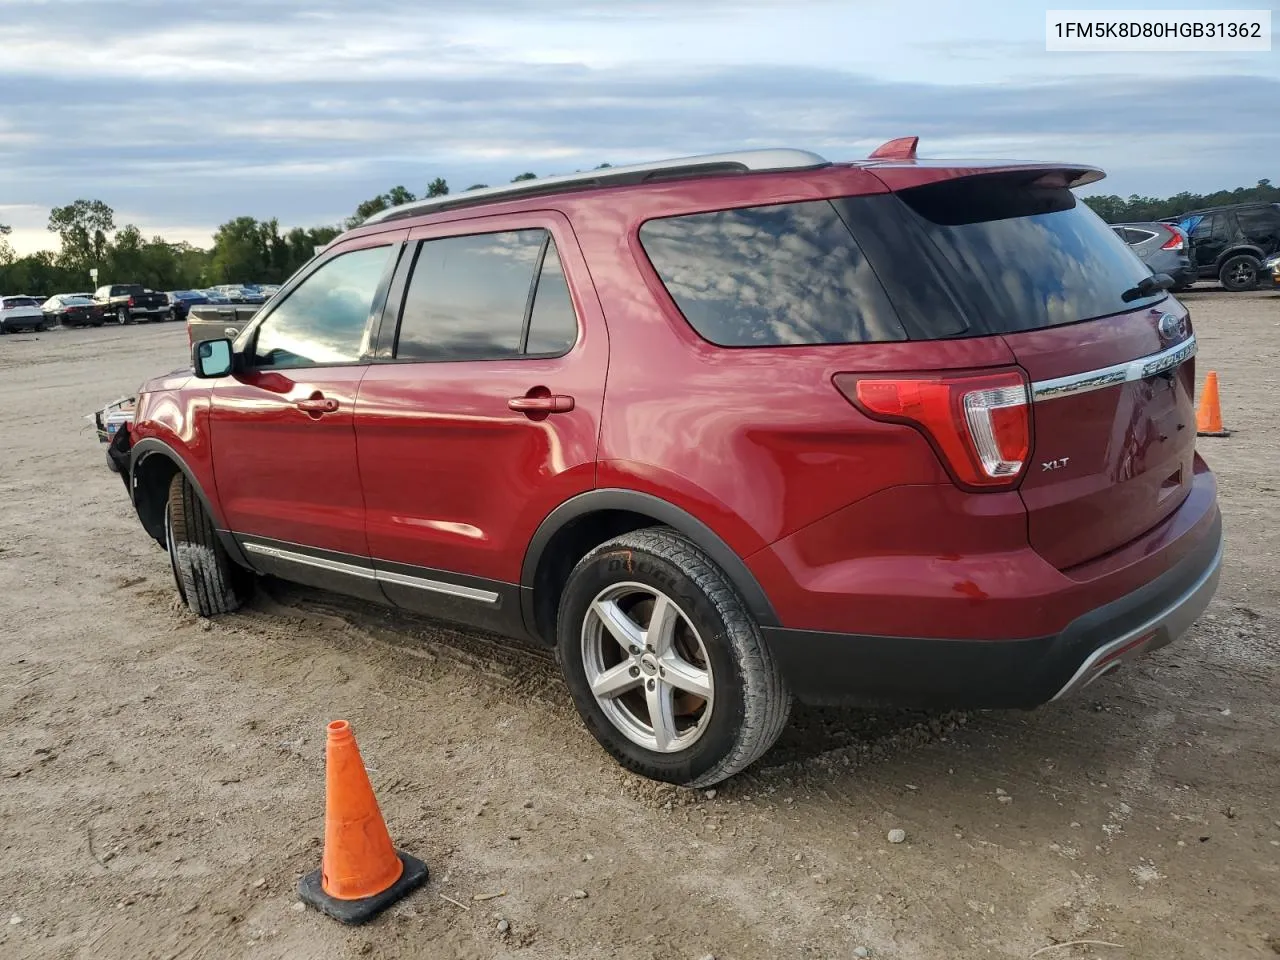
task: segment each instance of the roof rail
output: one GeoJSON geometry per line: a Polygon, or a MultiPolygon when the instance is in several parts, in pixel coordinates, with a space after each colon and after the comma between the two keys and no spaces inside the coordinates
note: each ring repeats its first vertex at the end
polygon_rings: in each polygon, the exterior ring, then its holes
{"type": "Polygon", "coordinates": [[[829,166],[830,162],[815,153],[794,149],[763,149],[681,158],[514,182],[509,184],[409,202],[374,214],[362,222],[366,225],[418,215],[524,197],[559,194],[589,188],[630,185],[703,176],[814,169],[829,166]]]}

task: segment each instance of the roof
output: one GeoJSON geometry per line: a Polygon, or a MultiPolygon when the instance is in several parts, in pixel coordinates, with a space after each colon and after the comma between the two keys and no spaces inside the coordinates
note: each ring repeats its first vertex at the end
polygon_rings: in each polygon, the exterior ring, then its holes
{"type": "Polygon", "coordinates": [[[364,221],[364,225],[503,200],[567,192],[598,187],[619,186],[703,176],[818,169],[832,165],[829,160],[809,151],[781,148],[703,155],[625,166],[611,167],[579,173],[518,181],[504,185],[414,201],[376,213],[364,221]]]}
{"type": "MultiPolygon", "coordinates": [[[[416,216],[510,200],[575,192],[605,187],[626,186],[710,176],[808,171],[837,166],[818,154],[803,149],[775,148],[702,155],[517,181],[508,184],[412,201],[373,214],[360,225],[367,226],[416,216]]],[[[890,141],[873,151],[866,160],[841,165],[871,169],[890,189],[954,177],[959,170],[974,174],[1014,171],[1041,172],[1046,185],[1076,187],[1102,179],[1106,175],[1099,169],[1087,165],[999,160],[920,160],[915,155],[917,137],[905,137],[890,141]]]]}

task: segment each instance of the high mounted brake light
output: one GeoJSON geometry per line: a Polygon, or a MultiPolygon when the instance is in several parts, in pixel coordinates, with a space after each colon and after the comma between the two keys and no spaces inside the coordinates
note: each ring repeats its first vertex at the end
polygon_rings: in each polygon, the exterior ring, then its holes
{"type": "Polygon", "coordinates": [[[1030,449],[1030,407],[1027,383],[1021,372],[1011,371],[989,374],[940,375],[924,378],[873,378],[841,373],[834,378],[835,387],[872,419],[911,425],[925,434],[937,450],[947,468],[961,485],[977,489],[1006,489],[1015,485],[1025,471],[1030,449]]]}

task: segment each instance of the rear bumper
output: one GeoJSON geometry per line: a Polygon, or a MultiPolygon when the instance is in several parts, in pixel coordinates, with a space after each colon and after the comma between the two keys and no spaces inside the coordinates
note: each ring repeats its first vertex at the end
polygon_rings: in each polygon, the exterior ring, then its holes
{"type": "Polygon", "coordinates": [[[1077,617],[1058,634],[1027,639],[977,640],[868,636],[779,628],[762,628],[795,696],[805,703],[970,708],[1030,708],[1074,693],[1124,662],[1168,644],[1183,634],[1208,605],[1217,587],[1223,552],[1221,517],[1214,506],[1212,521],[1197,545],[1167,571],[1136,590],[1077,617]]]}

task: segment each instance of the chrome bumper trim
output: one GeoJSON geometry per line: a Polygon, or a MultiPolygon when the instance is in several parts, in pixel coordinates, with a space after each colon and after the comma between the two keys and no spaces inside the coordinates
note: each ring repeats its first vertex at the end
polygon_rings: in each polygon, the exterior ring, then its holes
{"type": "Polygon", "coordinates": [[[1139,626],[1096,649],[1083,663],[1062,689],[1052,698],[1052,702],[1077,692],[1120,664],[1172,642],[1184,633],[1207,607],[1217,588],[1223,556],[1223,544],[1221,540],[1211,563],[1192,586],[1164,610],[1139,626]],[[1149,635],[1145,641],[1138,643],[1145,635],[1149,635]]]}

